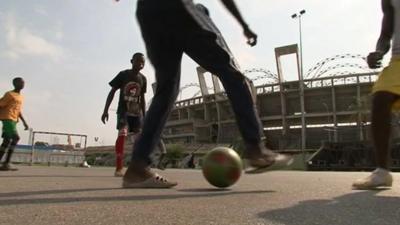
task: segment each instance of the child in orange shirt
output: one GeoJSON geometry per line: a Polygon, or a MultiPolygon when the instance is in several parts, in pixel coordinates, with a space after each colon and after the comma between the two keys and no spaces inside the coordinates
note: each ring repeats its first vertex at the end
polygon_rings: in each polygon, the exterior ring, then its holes
{"type": "Polygon", "coordinates": [[[26,130],[30,129],[22,115],[21,111],[23,102],[23,97],[20,93],[24,86],[24,80],[19,77],[13,79],[14,90],[6,92],[4,96],[0,100],[0,119],[3,125],[2,134],[3,142],[0,147],[0,161],[8,148],[7,156],[3,164],[0,168],[0,170],[11,171],[18,170],[14,167],[10,164],[11,157],[18,142],[20,138],[17,131],[17,124],[20,118],[21,119],[26,130]]]}

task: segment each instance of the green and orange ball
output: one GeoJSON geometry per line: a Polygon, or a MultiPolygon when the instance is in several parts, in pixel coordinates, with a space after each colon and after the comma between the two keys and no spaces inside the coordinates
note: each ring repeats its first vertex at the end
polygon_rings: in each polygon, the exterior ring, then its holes
{"type": "Polygon", "coordinates": [[[218,147],[213,149],[204,156],[202,166],[202,171],[204,176],[209,183],[215,187],[224,188],[228,187],[236,183],[239,179],[242,173],[243,165],[242,161],[239,155],[233,149],[225,147],[218,147]]]}

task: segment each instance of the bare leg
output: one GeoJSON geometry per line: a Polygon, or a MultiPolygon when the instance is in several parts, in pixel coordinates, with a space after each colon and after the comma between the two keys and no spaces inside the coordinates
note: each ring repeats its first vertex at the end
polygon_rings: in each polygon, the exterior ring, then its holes
{"type": "Polygon", "coordinates": [[[9,147],[10,143],[11,142],[9,138],[5,138],[4,137],[3,142],[0,147],[0,160],[1,162],[2,158],[6,151],[9,147]]]}
{"type": "Polygon", "coordinates": [[[389,143],[391,131],[391,109],[393,104],[399,97],[399,96],[386,92],[378,92],[373,95],[372,118],[372,131],[374,144],[376,151],[377,166],[380,168],[389,169],[389,160],[390,156],[389,143]]]}
{"type": "Polygon", "coordinates": [[[389,166],[390,152],[389,143],[391,131],[391,110],[394,102],[399,99],[399,96],[388,92],[376,92],[373,97],[372,114],[372,130],[373,140],[376,151],[376,159],[378,168],[372,172],[369,176],[355,181],[353,184],[353,189],[374,189],[380,187],[388,187],[392,186],[393,178],[389,171],[389,166]]]}
{"type": "Polygon", "coordinates": [[[18,135],[15,135],[11,140],[11,142],[9,146],[8,151],[6,154],[6,158],[4,162],[2,168],[1,166],[1,170],[5,170],[14,171],[18,170],[18,168],[16,168],[9,162],[11,162],[11,158],[14,152],[16,146],[20,138],[18,135]]]}

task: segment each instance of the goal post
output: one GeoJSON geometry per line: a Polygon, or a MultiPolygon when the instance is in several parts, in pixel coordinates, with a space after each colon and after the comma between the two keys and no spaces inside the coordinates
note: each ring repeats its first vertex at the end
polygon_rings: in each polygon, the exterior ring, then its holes
{"type": "Polygon", "coordinates": [[[87,144],[87,135],[83,134],[69,133],[54,132],[42,131],[31,131],[31,139],[30,166],[36,163],[59,164],[64,164],[66,167],[70,164],[78,164],[83,163],[85,159],[85,155],[87,144]],[[65,140],[60,143],[61,139],[65,140]],[[46,139],[46,135],[48,140],[43,140],[46,139]]]}

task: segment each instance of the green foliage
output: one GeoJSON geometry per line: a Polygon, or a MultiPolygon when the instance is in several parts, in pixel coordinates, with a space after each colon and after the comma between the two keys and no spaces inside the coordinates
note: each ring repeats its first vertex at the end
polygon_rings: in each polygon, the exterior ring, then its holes
{"type": "MultiPolygon", "coordinates": [[[[92,154],[87,154],[86,157],[86,161],[87,161],[89,165],[96,166],[115,166],[115,154],[113,153],[96,153],[92,154]]],[[[178,144],[172,144],[166,146],[167,150],[167,155],[166,153],[165,160],[173,167],[179,167],[179,164],[184,157],[184,152],[185,150],[183,146],[178,144]]],[[[131,158],[131,154],[127,153],[129,154],[124,154],[124,165],[127,166],[129,165],[131,158]]]]}
{"type": "Polygon", "coordinates": [[[86,161],[87,161],[89,165],[102,166],[114,166],[115,164],[115,155],[111,153],[94,153],[96,154],[92,154],[86,155],[86,161]]]}
{"type": "Polygon", "coordinates": [[[167,151],[166,158],[168,158],[170,160],[181,160],[183,158],[184,154],[184,147],[181,145],[177,144],[173,144],[171,145],[167,145],[167,151]]]}
{"type": "Polygon", "coordinates": [[[167,164],[169,164],[174,168],[180,167],[179,166],[179,162],[183,159],[184,155],[184,148],[182,145],[176,144],[166,145],[167,152],[165,158],[166,161],[170,163],[167,164]]]}
{"type": "Polygon", "coordinates": [[[93,154],[91,155],[86,156],[86,160],[89,165],[95,165],[96,160],[96,156],[93,154]]]}

